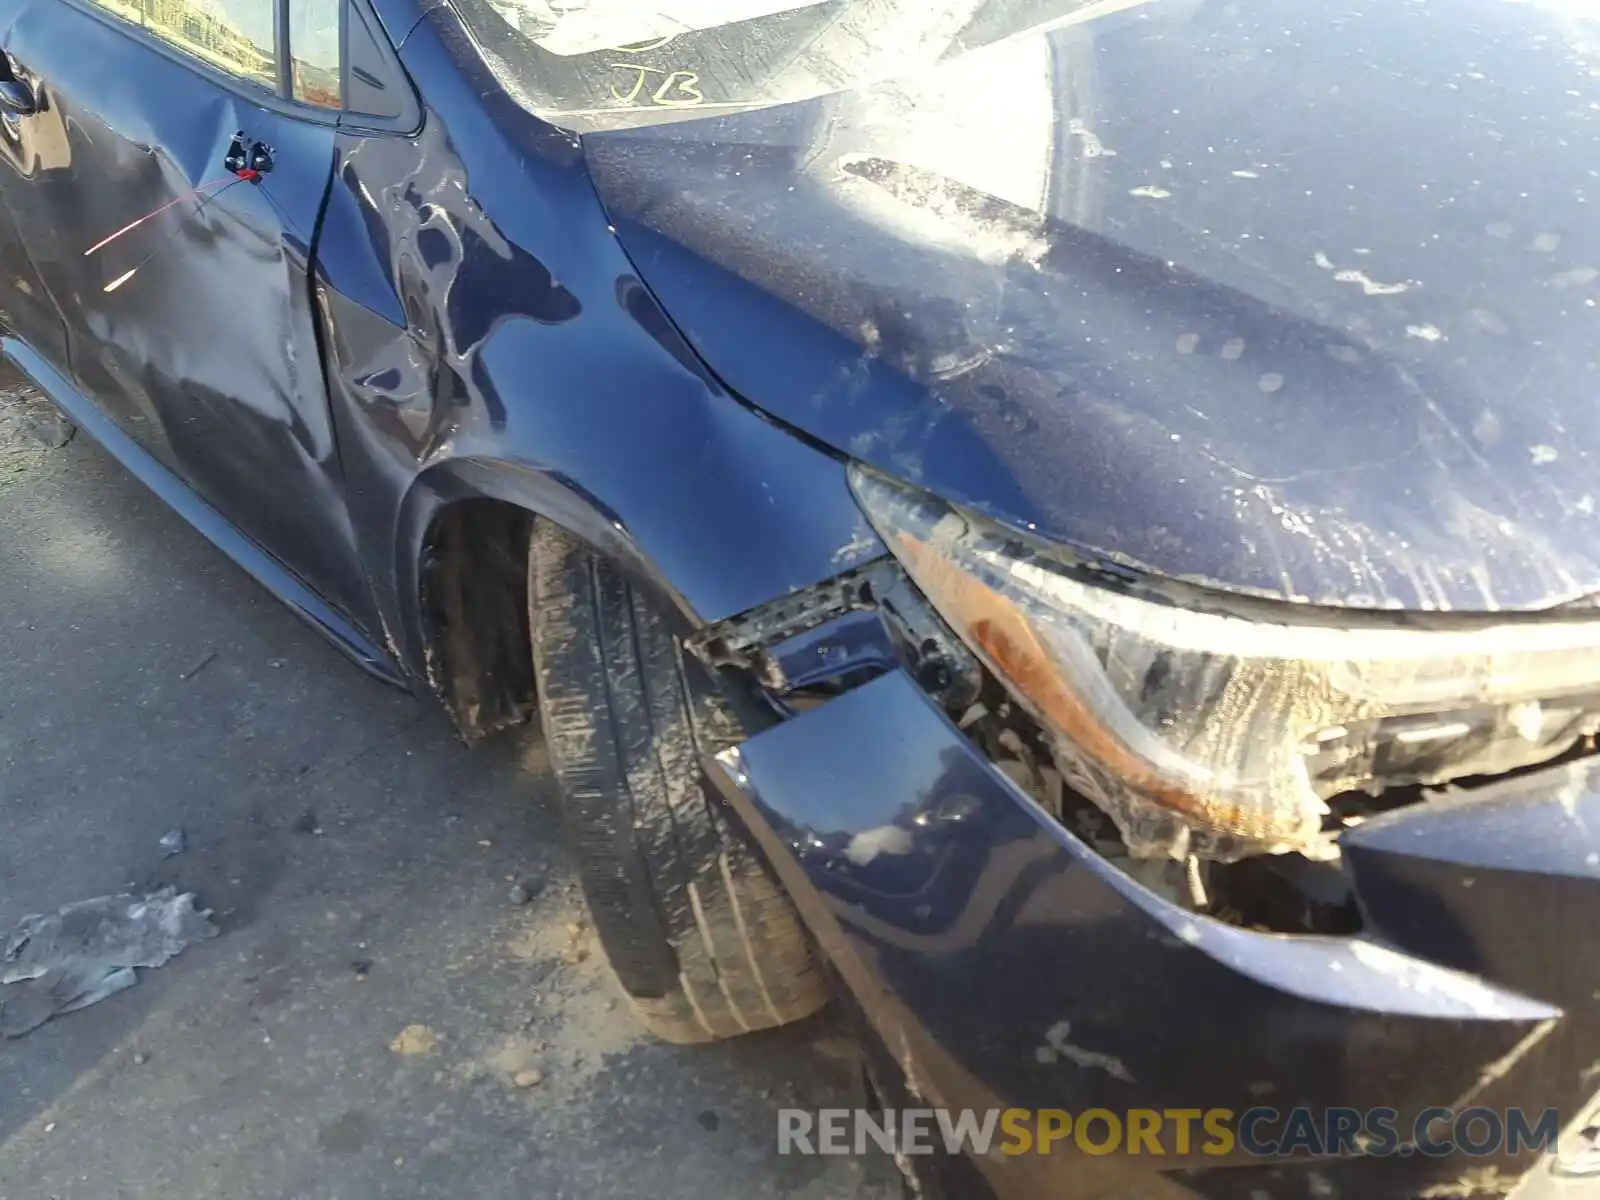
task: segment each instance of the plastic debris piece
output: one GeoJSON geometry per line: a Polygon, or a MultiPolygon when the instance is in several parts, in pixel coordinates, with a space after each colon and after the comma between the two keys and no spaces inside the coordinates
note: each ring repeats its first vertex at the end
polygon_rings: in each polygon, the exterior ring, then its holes
{"type": "Polygon", "coordinates": [[[161,836],[158,843],[164,857],[173,857],[184,853],[187,848],[187,840],[184,831],[180,828],[174,828],[161,836]]]}
{"type": "Polygon", "coordinates": [[[66,905],[57,912],[24,917],[0,953],[0,1037],[15,1038],[32,1031],[54,1016],[77,1011],[137,984],[137,967],[160,967],[190,944],[217,935],[210,911],[197,908],[195,895],[166,888],[147,896],[119,894],[66,905]]]}

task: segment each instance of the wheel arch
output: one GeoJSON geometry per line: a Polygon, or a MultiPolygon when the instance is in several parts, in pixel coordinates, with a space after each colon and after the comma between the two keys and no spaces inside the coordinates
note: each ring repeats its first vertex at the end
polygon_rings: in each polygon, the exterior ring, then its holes
{"type": "Polygon", "coordinates": [[[696,625],[694,611],[667,581],[613,512],[573,482],[518,464],[483,458],[460,458],[436,464],[418,474],[401,504],[395,551],[396,588],[405,643],[399,649],[413,673],[421,677],[449,713],[463,739],[471,743],[528,719],[535,701],[526,591],[529,538],[534,520],[549,520],[569,530],[696,625]]]}

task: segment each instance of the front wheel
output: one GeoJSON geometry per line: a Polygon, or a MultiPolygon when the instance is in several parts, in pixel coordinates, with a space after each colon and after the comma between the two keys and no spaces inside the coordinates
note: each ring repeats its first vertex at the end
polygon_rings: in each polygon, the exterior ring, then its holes
{"type": "Polygon", "coordinates": [[[616,568],[559,526],[539,519],[532,534],[529,579],[532,642],[542,722],[559,788],[565,830],[599,941],[644,1024],[665,1041],[695,1044],[795,1021],[822,1008],[827,996],[795,911],[773,877],[734,829],[705,781],[699,760],[743,741],[743,730],[700,663],[685,656],[666,619],[616,568]]]}

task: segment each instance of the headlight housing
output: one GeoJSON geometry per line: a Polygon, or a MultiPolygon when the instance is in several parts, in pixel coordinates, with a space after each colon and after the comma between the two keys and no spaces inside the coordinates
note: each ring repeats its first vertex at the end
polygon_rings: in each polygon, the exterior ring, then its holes
{"type": "Polygon", "coordinates": [[[1066,782],[1112,815],[1134,855],[1235,859],[1251,853],[1297,851],[1317,858],[1337,854],[1327,800],[1340,793],[1495,774],[1549,760],[1600,728],[1600,618],[1594,615],[1489,617],[1322,609],[1240,597],[1094,565],[858,466],[851,473],[857,496],[881,536],[934,606],[1047,732],[1066,782]]]}

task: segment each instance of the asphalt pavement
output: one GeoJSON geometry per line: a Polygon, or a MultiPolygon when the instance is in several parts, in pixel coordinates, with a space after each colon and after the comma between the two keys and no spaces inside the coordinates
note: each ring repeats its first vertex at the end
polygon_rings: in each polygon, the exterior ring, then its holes
{"type": "Polygon", "coordinates": [[[669,1048],[641,1035],[603,968],[557,842],[551,778],[537,730],[468,752],[437,708],[363,677],[83,436],[53,448],[27,433],[0,389],[0,942],[21,917],[104,894],[170,885],[197,893],[221,930],[118,994],[0,1045],[0,1198],[481,1197],[888,1200],[900,1193],[881,1163],[777,1156],[776,1109],[849,1105],[855,1096],[849,1050],[827,1018],[709,1048],[669,1048]],[[182,829],[185,851],[164,858],[162,836],[182,829]]]}

